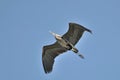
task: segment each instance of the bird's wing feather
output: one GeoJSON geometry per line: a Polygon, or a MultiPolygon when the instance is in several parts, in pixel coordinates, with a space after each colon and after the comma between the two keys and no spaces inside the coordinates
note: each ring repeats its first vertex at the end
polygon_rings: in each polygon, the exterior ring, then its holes
{"type": "Polygon", "coordinates": [[[59,44],[58,42],[55,43],[51,45],[48,45],[43,47],[42,58],[43,66],[46,74],[47,73],[48,73],[52,71],[53,63],[54,65],[54,58],[60,54],[68,50],[64,48],[60,45],[59,44]]]}
{"type": "Polygon", "coordinates": [[[63,35],[62,37],[67,40],[74,45],[77,43],[82,36],[84,31],[88,31],[88,32],[92,33],[92,31],[86,28],[81,25],[74,23],[69,23],[69,28],[68,32],[63,35]]]}

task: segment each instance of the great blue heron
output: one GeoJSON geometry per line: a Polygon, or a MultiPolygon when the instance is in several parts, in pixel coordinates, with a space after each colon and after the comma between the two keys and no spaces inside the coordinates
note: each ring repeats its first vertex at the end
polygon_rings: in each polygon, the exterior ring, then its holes
{"type": "Polygon", "coordinates": [[[48,73],[52,71],[53,66],[55,57],[64,52],[69,51],[67,50],[72,50],[73,52],[77,54],[82,58],[84,58],[82,54],[80,54],[78,50],[75,46],[75,45],[79,40],[82,36],[84,32],[84,31],[88,31],[88,32],[92,33],[92,31],[86,28],[81,25],[74,23],[69,23],[69,28],[68,32],[67,32],[62,36],[52,32],[50,32],[54,37],[55,35],[55,39],[57,40],[54,44],[45,46],[43,47],[42,58],[43,65],[45,73],[48,73]]]}

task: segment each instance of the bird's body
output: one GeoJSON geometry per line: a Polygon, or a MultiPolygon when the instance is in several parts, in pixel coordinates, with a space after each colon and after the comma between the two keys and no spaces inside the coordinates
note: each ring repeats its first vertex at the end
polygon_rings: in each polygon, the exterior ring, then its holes
{"type": "Polygon", "coordinates": [[[85,58],[81,55],[83,54],[80,54],[78,50],[75,46],[75,45],[79,40],[81,38],[84,31],[88,31],[88,32],[92,33],[91,30],[88,29],[78,24],[74,23],[69,23],[69,29],[67,33],[66,33],[62,36],[59,35],[55,33],[51,32],[50,33],[55,36],[56,41],[57,40],[54,44],[46,46],[43,47],[42,59],[43,65],[45,72],[46,73],[48,73],[52,71],[53,64],[54,62],[54,58],[60,54],[63,54],[61,53],[68,51],[66,50],[71,50],[76,53],[82,58],[85,58]]]}
{"type": "MultiPolygon", "coordinates": [[[[68,50],[71,50],[73,46],[74,45],[70,44],[70,42],[65,39],[61,36],[58,37],[58,36],[55,37],[56,39],[60,45],[68,50]]],[[[52,31],[51,33],[53,33],[52,31]]]]}
{"type": "Polygon", "coordinates": [[[62,37],[59,39],[57,39],[57,40],[60,45],[68,50],[71,50],[76,53],[78,52],[77,48],[75,48],[73,44],[72,44],[67,40],[62,37]]]}
{"type": "Polygon", "coordinates": [[[60,36],[61,37],[57,38],[56,39],[61,46],[65,48],[69,47],[67,46],[68,44],[69,43],[60,36]]]}

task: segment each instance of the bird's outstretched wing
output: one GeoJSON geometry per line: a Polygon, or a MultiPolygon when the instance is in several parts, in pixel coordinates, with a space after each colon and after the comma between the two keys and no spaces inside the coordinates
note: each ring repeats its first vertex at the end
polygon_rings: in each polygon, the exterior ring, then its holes
{"type": "Polygon", "coordinates": [[[53,43],[55,44],[45,46],[43,47],[42,58],[43,65],[45,73],[48,73],[52,71],[52,69],[54,62],[54,58],[60,54],[67,51],[67,49],[62,47],[61,44],[60,46],[58,42],[53,43]]]}
{"type": "Polygon", "coordinates": [[[74,23],[69,23],[69,28],[68,32],[63,35],[62,37],[67,40],[74,45],[77,43],[82,36],[83,35],[84,31],[88,31],[88,32],[92,33],[92,31],[86,28],[81,25],[74,23]]]}

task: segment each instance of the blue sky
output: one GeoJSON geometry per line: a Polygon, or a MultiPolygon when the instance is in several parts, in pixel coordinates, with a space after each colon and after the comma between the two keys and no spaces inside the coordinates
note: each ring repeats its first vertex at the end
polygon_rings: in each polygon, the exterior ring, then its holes
{"type": "Polygon", "coordinates": [[[120,39],[119,34],[120,36],[120,1],[118,0],[63,0],[1,0],[0,3],[0,80],[81,80],[120,80],[120,42],[119,44],[120,39]],[[77,56],[77,55],[70,51],[66,53],[61,55],[55,59],[55,62],[52,73],[46,75],[44,72],[41,59],[42,57],[42,47],[45,45],[51,44],[55,42],[54,38],[49,32],[50,30],[59,34],[64,34],[68,29],[68,22],[73,22],[78,23],[85,26],[93,31],[92,35],[86,32],[76,46],[79,50],[85,57],[84,61],[77,56]]]}

